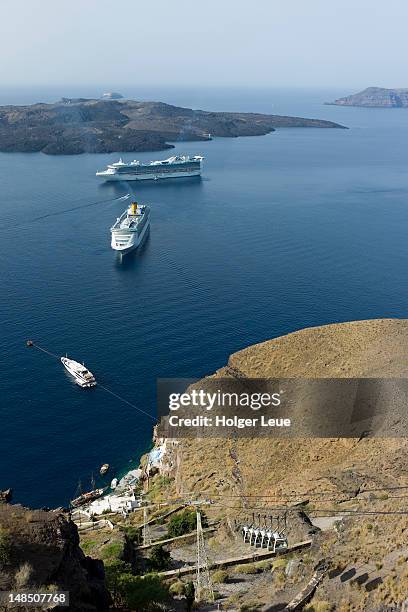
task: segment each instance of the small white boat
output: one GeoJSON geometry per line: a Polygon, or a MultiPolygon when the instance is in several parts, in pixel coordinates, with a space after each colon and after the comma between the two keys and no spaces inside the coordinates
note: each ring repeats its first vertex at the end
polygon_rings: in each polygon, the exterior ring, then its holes
{"type": "Polygon", "coordinates": [[[106,463],[102,465],[100,469],[100,473],[101,475],[105,475],[108,471],[110,466],[108,466],[110,465],[106,463]]]}
{"type": "Polygon", "coordinates": [[[116,488],[118,484],[118,480],[117,478],[113,478],[111,482],[110,486],[112,490],[116,489],[116,488]]]}
{"type": "Polygon", "coordinates": [[[61,357],[61,361],[64,366],[67,370],[74,378],[76,383],[83,388],[87,388],[91,387],[96,386],[96,381],[94,375],[82,364],[67,357],[61,357]]]}

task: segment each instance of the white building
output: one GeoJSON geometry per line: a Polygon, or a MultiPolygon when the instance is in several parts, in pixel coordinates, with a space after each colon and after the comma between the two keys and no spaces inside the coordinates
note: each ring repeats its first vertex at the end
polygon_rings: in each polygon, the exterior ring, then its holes
{"type": "Polygon", "coordinates": [[[141,506],[140,499],[136,498],[134,494],[124,494],[122,495],[107,495],[92,502],[89,506],[88,511],[90,516],[95,515],[100,515],[107,511],[115,513],[122,513],[127,514],[141,506]]]}

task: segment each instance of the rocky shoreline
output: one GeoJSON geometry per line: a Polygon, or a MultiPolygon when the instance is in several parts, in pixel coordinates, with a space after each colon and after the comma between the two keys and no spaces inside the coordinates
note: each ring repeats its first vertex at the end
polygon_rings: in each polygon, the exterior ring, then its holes
{"type": "Polygon", "coordinates": [[[0,152],[41,152],[54,155],[90,153],[133,152],[166,150],[173,147],[172,142],[209,140],[213,137],[231,137],[264,135],[282,127],[344,128],[345,127],[330,121],[253,113],[210,112],[179,107],[159,102],[145,102],[129,100],[105,99],[101,100],[65,98],[58,102],[50,104],[40,103],[27,106],[0,106],[0,152]]]}

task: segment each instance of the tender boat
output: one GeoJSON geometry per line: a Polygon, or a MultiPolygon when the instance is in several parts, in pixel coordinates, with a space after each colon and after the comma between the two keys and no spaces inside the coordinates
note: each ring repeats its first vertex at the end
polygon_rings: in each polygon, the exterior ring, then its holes
{"type": "Polygon", "coordinates": [[[110,486],[112,490],[116,489],[116,488],[118,484],[118,480],[117,478],[113,478],[111,482],[110,486]]]}
{"type": "Polygon", "coordinates": [[[66,356],[67,357],[61,357],[61,361],[64,366],[67,370],[74,378],[76,383],[83,388],[87,388],[96,386],[96,381],[94,375],[82,364],[74,360],[70,359],[66,356]]]}
{"type": "Polygon", "coordinates": [[[100,473],[101,475],[105,475],[108,471],[110,466],[108,466],[110,465],[106,463],[102,465],[100,469],[100,473]]]}

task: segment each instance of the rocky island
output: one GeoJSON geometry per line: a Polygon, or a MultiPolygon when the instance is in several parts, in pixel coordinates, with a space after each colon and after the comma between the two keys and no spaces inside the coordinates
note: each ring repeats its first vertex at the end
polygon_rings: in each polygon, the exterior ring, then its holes
{"type": "Polygon", "coordinates": [[[397,89],[390,89],[375,87],[370,87],[358,93],[343,97],[331,102],[325,103],[331,105],[382,108],[404,108],[408,107],[408,89],[399,88],[397,89]]]}
{"type": "Polygon", "coordinates": [[[159,102],[147,102],[130,100],[102,99],[65,98],[53,104],[39,103],[27,106],[0,106],[0,152],[42,152],[48,154],[65,154],[151,151],[172,148],[171,142],[209,140],[211,136],[228,137],[264,135],[280,127],[343,128],[338,124],[324,120],[254,113],[212,112],[179,107],[159,102]]]}

